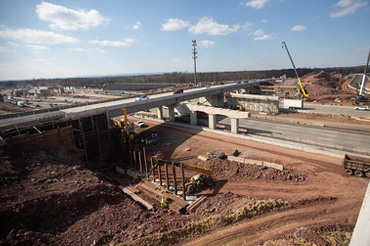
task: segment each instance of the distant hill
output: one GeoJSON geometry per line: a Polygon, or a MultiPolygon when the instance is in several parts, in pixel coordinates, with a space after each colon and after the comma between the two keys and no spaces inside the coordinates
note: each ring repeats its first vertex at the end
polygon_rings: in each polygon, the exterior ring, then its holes
{"type": "MultiPolygon", "coordinates": [[[[142,74],[138,75],[122,75],[86,77],[67,78],[45,79],[22,80],[16,81],[4,81],[0,83],[0,88],[17,88],[33,86],[76,86],[97,87],[101,88],[105,85],[111,84],[130,83],[154,83],[177,84],[186,84],[190,82],[194,82],[194,77],[193,73],[174,72],[172,73],[142,74]]],[[[285,74],[288,77],[295,77],[294,69],[282,69],[280,70],[241,71],[209,72],[197,73],[197,82],[211,82],[247,80],[264,78],[279,77],[285,74]]],[[[340,73],[344,74],[357,73],[363,73],[365,66],[355,66],[353,67],[314,68],[301,68],[297,69],[299,75],[303,76],[310,73],[324,71],[328,73],[340,73]]]]}

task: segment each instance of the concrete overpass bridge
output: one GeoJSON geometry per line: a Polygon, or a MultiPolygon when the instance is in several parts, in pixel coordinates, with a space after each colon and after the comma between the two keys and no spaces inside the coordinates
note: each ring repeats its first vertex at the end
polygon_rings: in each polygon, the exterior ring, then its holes
{"type": "Polygon", "coordinates": [[[236,84],[221,85],[209,87],[186,90],[182,93],[178,94],[168,93],[163,93],[150,96],[149,100],[135,101],[132,98],[116,101],[84,106],[62,110],[65,114],[65,118],[72,120],[85,117],[89,117],[92,115],[107,113],[109,118],[115,117],[123,115],[122,108],[126,108],[128,114],[153,108],[159,108],[163,106],[169,106],[170,118],[171,120],[171,111],[174,116],[173,109],[177,103],[201,97],[209,97],[212,105],[221,107],[219,98],[220,99],[225,92],[246,88],[256,86],[264,82],[262,81],[253,81],[241,84],[234,83],[236,84]]]}
{"type": "MultiPolygon", "coordinates": [[[[223,94],[230,91],[250,88],[261,84],[266,80],[259,80],[257,81],[253,81],[241,83],[237,83],[185,90],[184,93],[177,94],[169,93],[165,93],[150,95],[148,100],[136,101],[132,98],[108,102],[87,105],[65,109],[61,109],[60,111],[38,114],[36,113],[31,115],[19,116],[15,118],[8,118],[0,121],[0,132],[2,133],[6,131],[15,130],[19,132],[18,129],[39,125],[49,120],[54,120],[63,119],[72,121],[104,114],[107,118],[107,122],[110,122],[109,119],[115,117],[123,115],[122,109],[126,107],[127,113],[132,113],[149,109],[157,108],[158,110],[159,119],[163,116],[162,106],[168,106],[169,109],[170,121],[174,121],[175,118],[174,109],[177,103],[186,101],[202,97],[206,97],[212,106],[223,107],[223,94]]],[[[214,124],[211,122],[210,127],[214,124]]]]}

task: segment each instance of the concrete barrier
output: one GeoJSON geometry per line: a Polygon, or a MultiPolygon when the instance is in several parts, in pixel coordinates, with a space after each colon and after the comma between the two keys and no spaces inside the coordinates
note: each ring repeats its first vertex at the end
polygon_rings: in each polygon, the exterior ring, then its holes
{"type": "Polygon", "coordinates": [[[257,165],[262,166],[263,164],[263,162],[261,161],[249,159],[245,159],[244,163],[247,164],[257,165]]]}
{"type": "Polygon", "coordinates": [[[268,167],[276,169],[282,171],[284,169],[283,165],[269,162],[263,162],[263,164],[261,165],[268,167]]]}
{"type": "Polygon", "coordinates": [[[253,165],[264,166],[271,168],[273,168],[281,171],[284,169],[283,166],[283,165],[275,163],[267,162],[258,160],[248,159],[240,157],[228,156],[228,158],[226,158],[230,161],[233,161],[241,163],[249,164],[253,165]]]}
{"type": "Polygon", "coordinates": [[[241,163],[244,163],[245,159],[240,157],[229,156],[226,158],[230,161],[233,161],[241,163]]]}

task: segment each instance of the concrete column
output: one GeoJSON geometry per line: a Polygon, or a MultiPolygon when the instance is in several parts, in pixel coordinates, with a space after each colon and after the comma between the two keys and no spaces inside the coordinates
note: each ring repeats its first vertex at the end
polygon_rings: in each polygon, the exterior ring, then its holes
{"type": "Polygon", "coordinates": [[[233,118],[231,118],[231,133],[237,134],[238,132],[239,134],[239,119],[233,118]]]}
{"type": "Polygon", "coordinates": [[[175,105],[173,104],[174,105],[170,105],[168,106],[169,116],[169,121],[173,121],[171,122],[175,121],[175,117],[174,110],[175,105]]]}
{"type": "Polygon", "coordinates": [[[190,124],[193,125],[197,125],[197,116],[196,111],[191,111],[190,114],[190,124]]]}
{"type": "Polygon", "coordinates": [[[216,115],[212,115],[210,114],[208,115],[209,127],[211,129],[215,129],[216,127],[216,115]]]}
{"type": "Polygon", "coordinates": [[[159,107],[157,107],[157,115],[158,119],[162,120],[163,118],[163,107],[161,106],[159,107]]]}
{"type": "Polygon", "coordinates": [[[216,94],[218,95],[214,95],[206,97],[207,99],[207,100],[211,106],[218,107],[223,107],[224,105],[224,103],[223,94],[216,94]]]}
{"type": "Polygon", "coordinates": [[[106,115],[107,127],[109,129],[114,128],[114,124],[112,120],[110,120],[109,111],[106,111],[106,115]]]}

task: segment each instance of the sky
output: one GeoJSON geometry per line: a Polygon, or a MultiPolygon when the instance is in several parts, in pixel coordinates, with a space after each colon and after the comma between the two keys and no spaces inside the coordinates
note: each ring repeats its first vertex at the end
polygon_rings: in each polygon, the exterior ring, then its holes
{"type": "Polygon", "coordinates": [[[191,0],[58,0],[39,1],[33,0],[0,0],[0,80],[10,80],[114,75],[123,74],[140,74],[168,72],[194,72],[193,49],[192,40],[196,40],[197,61],[197,72],[267,70],[293,68],[281,41],[285,41],[297,67],[302,68],[352,66],[365,65],[370,47],[370,0],[191,0]]]}

